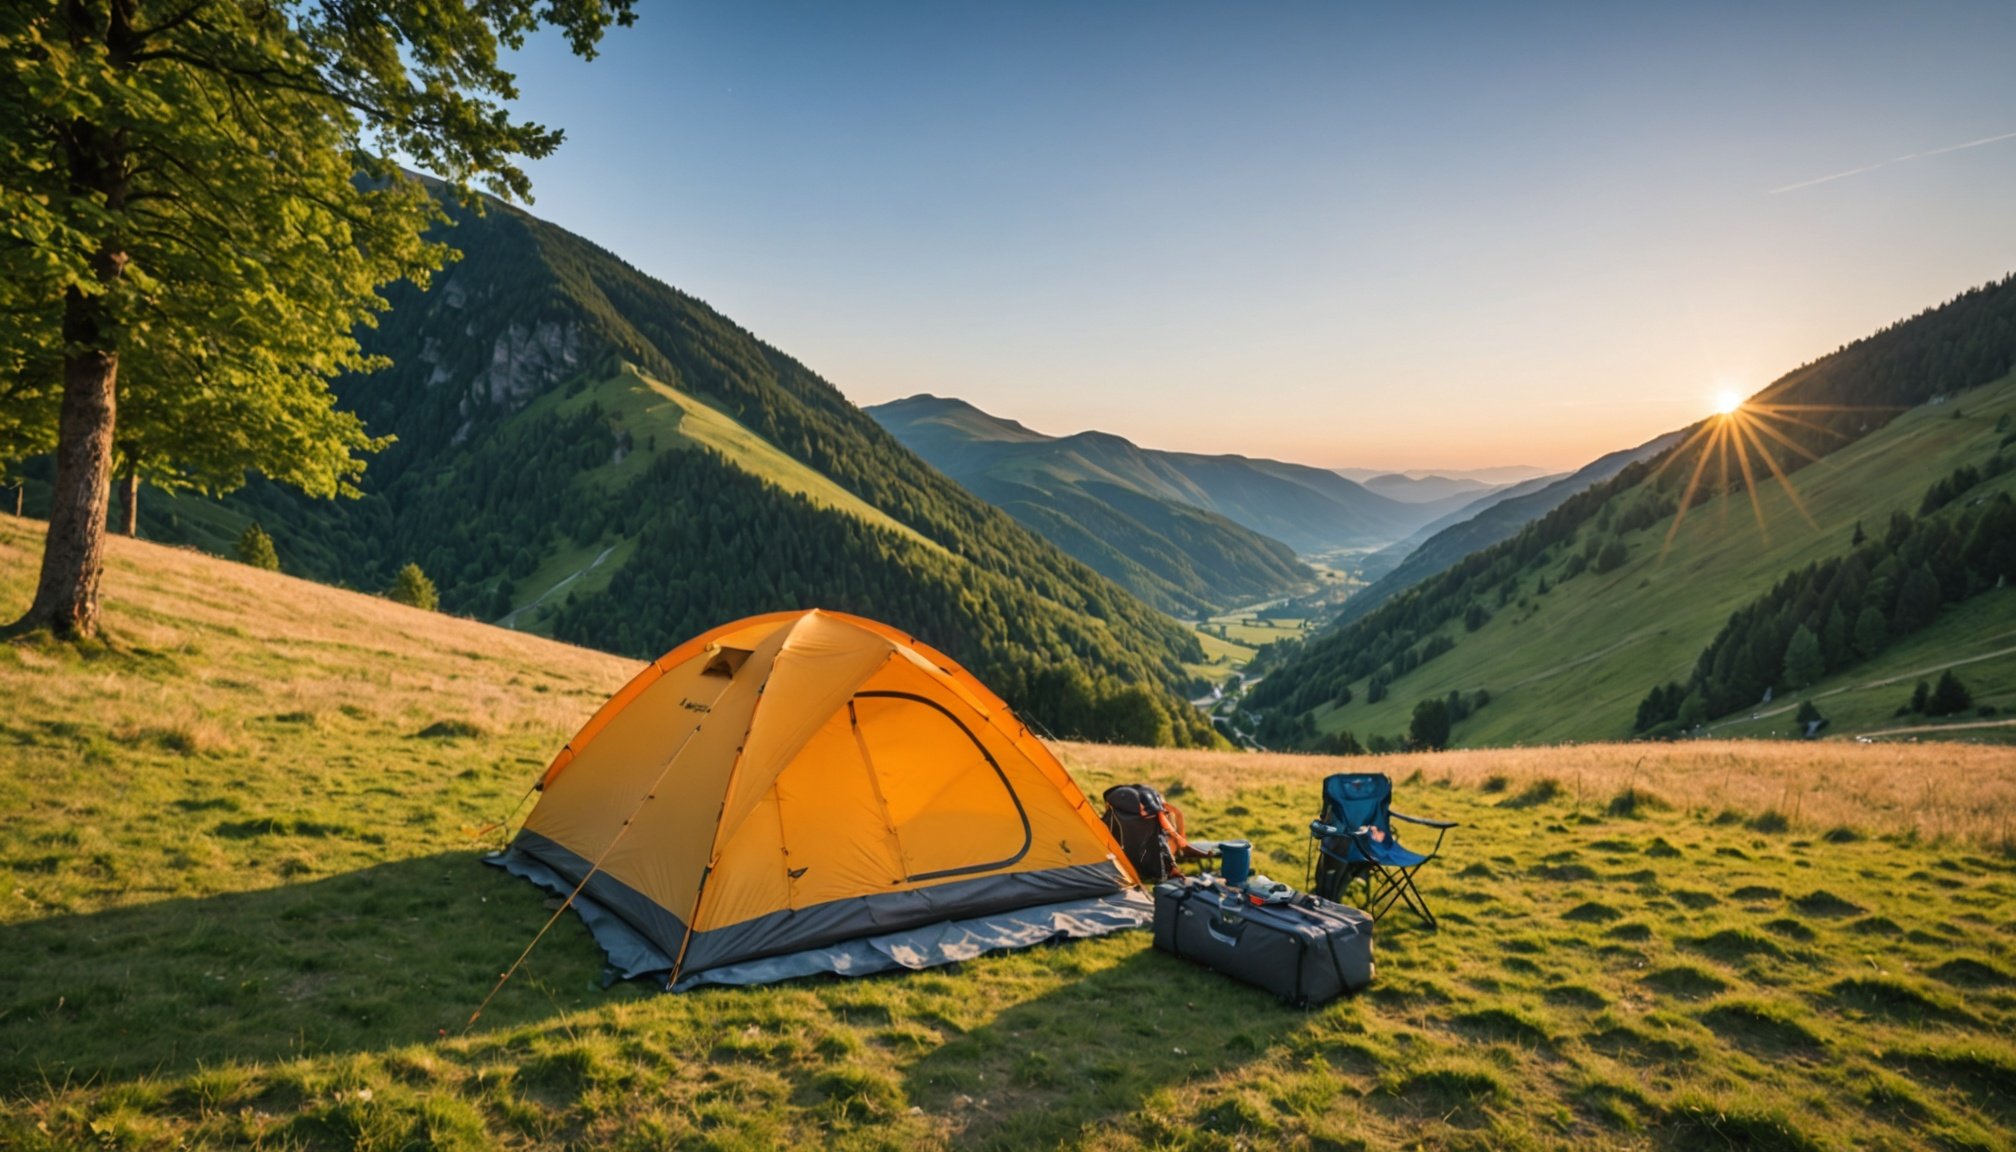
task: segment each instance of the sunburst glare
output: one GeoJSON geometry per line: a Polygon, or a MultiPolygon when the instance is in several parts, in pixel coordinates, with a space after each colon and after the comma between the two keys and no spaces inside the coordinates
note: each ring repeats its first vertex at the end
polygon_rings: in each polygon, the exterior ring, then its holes
{"type": "Polygon", "coordinates": [[[1815,530],[1819,527],[1774,447],[1813,462],[1821,457],[1787,433],[1797,428],[1845,440],[1843,434],[1796,413],[1851,411],[1858,406],[1779,404],[1747,401],[1733,389],[1722,389],[1715,398],[1716,415],[1698,425],[1689,438],[1660,465],[1659,472],[1693,452],[1692,467],[1661,550],[1662,557],[1672,545],[1698,494],[1728,495],[1732,490],[1731,457],[1760,532],[1768,543],[1769,531],[1758,486],[1761,480],[1775,480],[1793,509],[1815,530]],[[1711,479],[1709,466],[1712,459],[1717,466],[1711,479]]]}

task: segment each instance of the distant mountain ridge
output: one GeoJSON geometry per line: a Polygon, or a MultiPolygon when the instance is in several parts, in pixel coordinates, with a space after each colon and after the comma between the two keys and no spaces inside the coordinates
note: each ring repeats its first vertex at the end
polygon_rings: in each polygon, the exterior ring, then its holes
{"type": "Polygon", "coordinates": [[[1396,565],[1347,600],[1334,621],[1341,623],[1361,617],[1404,590],[1452,566],[1469,555],[1513,536],[1525,525],[1544,516],[1576,494],[1609,479],[1634,462],[1655,456],[1678,443],[1683,433],[1668,433],[1634,448],[1612,452],[1566,476],[1537,478],[1495,493],[1423,529],[1421,533],[1370,558],[1370,563],[1397,551],[1396,565]]]}
{"type": "Polygon", "coordinates": [[[1089,484],[1111,484],[1163,502],[1199,509],[1310,556],[1342,548],[1373,547],[1401,538],[1425,523],[1477,497],[1471,491],[1417,503],[1391,499],[1327,469],[1240,455],[1211,455],[1144,449],[1121,436],[1096,430],[1052,437],[957,399],[920,394],[866,409],[911,449],[969,488],[1000,492],[1005,484],[1020,490],[1048,493],[1089,484]]]}

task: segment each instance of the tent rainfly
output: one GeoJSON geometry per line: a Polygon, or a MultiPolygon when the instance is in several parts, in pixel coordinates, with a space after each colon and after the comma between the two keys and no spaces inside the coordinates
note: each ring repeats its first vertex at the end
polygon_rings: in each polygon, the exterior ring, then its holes
{"type": "Polygon", "coordinates": [[[610,977],[652,977],[677,990],[703,983],[750,984],[820,972],[854,974],[951,962],[992,950],[1140,926],[1148,917],[1137,879],[1086,797],[1061,765],[996,696],[946,656],[882,624],[838,613],[810,610],[756,616],[706,632],[650,664],[596,713],[545,770],[539,802],[509,849],[492,861],[572,901],[610,958],[610,977]]]}

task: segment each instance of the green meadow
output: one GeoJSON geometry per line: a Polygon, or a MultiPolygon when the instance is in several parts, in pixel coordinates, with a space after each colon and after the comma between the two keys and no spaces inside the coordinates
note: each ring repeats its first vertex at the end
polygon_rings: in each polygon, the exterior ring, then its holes
{"type": "MultiPolygon", "coordinates": [[[[1144,932],[1033,950],[910,975],[668,995],[600,984],[601,957],[573,917],[563,917],[475,1023],[469,1016],[552,912],[547,896],[478,862],[550,754],[635,668],[627,661],[157,546],[114,540],[107,580],[107,642],[79,648],[31,638],[0,644],[0,740],[9,750],[0,806],[0,1148],[948,1148],[2009,1148],[2016,1122],[2016,855],[2010,835],[2016,751],[1948,746],[1685,745],[1581,747],[1553,768],[1545,751],[1344,760],[1068,745],[1062,754],[1088,792],[1131,778],[1160,783],[1200,830],[1255,839],[1259,870],[1300,883],[1317,780],[1330,769],[1389,769],[1405,810],[1462,821],[1422,884],[1444,919],[1438,932],[1396,916],[1379,925],[1377,982],[1361,995],[1307,1012],[1153,951],[1144,932]],[[1780,747],[1817,786],[1837,770],[1910,775],[1882,804],[1789,808],[1745,797],[1742,780],[1786,768],[1780,747]],[[1919,825],[1896,807],[1917,795],[1968,808],[1967,822],[1919,825]],[[1712,800],[1691,770],[1734,781],[1712,800]]],[[[0,598],[24,603],[35,572],[40,525],[0,516],[0,598]]]]}

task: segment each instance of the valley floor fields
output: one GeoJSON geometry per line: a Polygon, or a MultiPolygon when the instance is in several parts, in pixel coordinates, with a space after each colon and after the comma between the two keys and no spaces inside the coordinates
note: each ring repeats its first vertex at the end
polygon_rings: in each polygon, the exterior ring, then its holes
{"type": "MultiPolygon", "coordinates": [[[[664,995],[600,984],[601,956],[573,917],[563,918],[473,1027],[470,1014],[551,913],[547,896],[477,861],[550,755],[638,666],[633,662],[158,546],[115,539],[106,581],[108,642],[75,648],[32,637],[0,642],[0,745],[0,1148],[1201,1148],[2010,1148],[2016,1115],[2016,748],[1959,745],[1730,741],[1490,750],[1349,759],[1060,744],[1059,754],[1090,795],[1118,781],[1153,781],[1184,807],[1195,832],[1252,838],[1258,871],[1300,884],[1319,780],[1333,770],[1390,772],[1402,810],[1461,821],[1421,884],[1444,919],[1440,932],[1394,916],[1379,925],[1376,982],[1359,996],[1308,1012],[1155,952],[1143,932],[992,957],[918,974],[664,995]]],[[[0,515],[0,611],[28,602],[42,526],[0,515]]]]}

